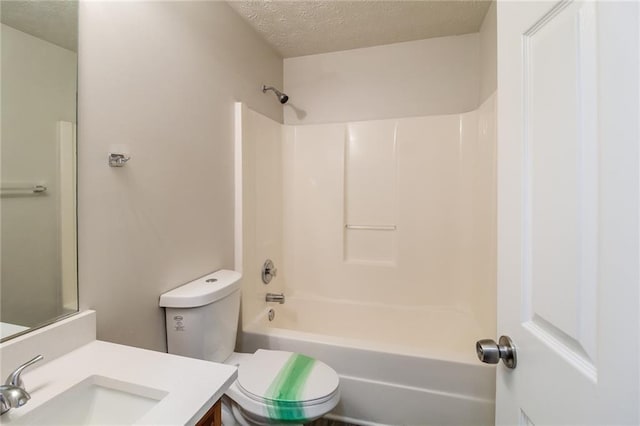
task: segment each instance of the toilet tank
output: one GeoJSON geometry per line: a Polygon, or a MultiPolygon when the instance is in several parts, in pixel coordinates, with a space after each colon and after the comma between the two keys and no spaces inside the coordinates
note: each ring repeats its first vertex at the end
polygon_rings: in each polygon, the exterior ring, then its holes
{"type": "Polygon", "coordinates": [[[240,286],[241,274],[237,272],[228,270],[220,270],[188,283],[161,295],[159,305],[165,308],[166,314],[166,325],[168,353],[217,362],[222,362],[232,354],[235,346],[240,306],[240,286]]]}

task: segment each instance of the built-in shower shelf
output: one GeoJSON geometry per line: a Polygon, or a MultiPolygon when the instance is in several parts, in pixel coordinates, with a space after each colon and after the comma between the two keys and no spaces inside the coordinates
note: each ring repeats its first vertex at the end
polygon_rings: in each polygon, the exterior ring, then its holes
{"type": "Polygon", "coordinates": [[[357,230],[383,230],[385,231],[396,230],[396,225],[362,225],[350,224],[346,224],[345,227],[346,229],[357,230]]]}

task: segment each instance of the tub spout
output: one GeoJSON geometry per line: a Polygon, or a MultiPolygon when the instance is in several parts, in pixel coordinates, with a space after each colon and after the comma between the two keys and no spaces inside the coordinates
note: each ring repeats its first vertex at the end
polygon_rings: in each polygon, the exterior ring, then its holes
{"type": "Polygon", "coordinates": [[[276,302],[280,304],[284,304],[285,302],[285,295],[282,293],[267,293],[265,298],[266,302],[276,302]]]}

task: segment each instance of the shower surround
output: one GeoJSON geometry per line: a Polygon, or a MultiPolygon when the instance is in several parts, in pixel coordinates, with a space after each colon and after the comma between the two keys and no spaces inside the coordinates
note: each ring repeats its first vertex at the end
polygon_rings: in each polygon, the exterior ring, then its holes
{"type": "Polygon", "coordinates": [[[478,337],[495,334],[495,218],[495,95],[491,97],[476,110],[461,114],[313,125],[282,125],[236,104],[236,266],[243,274],[242,351],[252,351],[260,347],[300,351],[329,363],[341,374],[343,398],[334,415],[358,423],[469,424],[493,424],[494,368],[478,364],[473,346],[478,337]],[[261,265],[269,257],[279,269],[278,277],[265,287],[260,278],[261,265]],[[285,305],[266,304],[265,292],[285,292],[285,305]],[[268,308],[275,311],[273,322],[267,319],[268,308]]]}

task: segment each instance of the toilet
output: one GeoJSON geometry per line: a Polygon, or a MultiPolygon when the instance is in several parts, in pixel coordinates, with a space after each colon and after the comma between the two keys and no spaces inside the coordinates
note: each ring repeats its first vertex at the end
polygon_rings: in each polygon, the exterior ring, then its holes
{"type": "Polygon", "coordinates": [[[254,354],[234,353],[240,305],[240,291],[241,273],[229,270],[219,270],[161,295],[160,306],[166,308],[166,321],[168,353],[238,366],[238,377],[225,394],[223,401],[223,422],[226,426],[235,424],[246,425],[301,424],[317,419],[330,412],[337,404],[340,398],[338,374],[324,363],[302,354],[283,351],[258,349],[254,354]]]}

